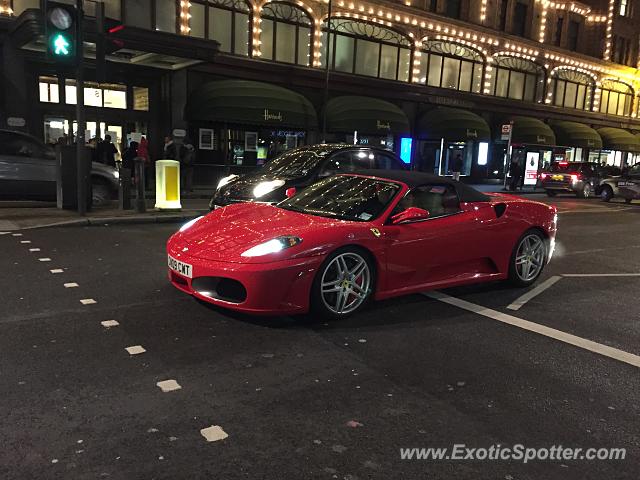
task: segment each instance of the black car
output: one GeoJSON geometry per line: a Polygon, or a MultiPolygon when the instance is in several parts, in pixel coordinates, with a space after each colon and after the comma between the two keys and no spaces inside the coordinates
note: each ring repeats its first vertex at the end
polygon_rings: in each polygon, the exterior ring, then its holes
{"type": "Polygon", "coordinates": [[[546,190],[547,196],[554,196],[560,193],[571,193],[581,198],[589,198],[599,193],[599,186],[602,179],[615,173],[610,169],[616,167],[603,167],[595,163],[581,162],[556,162],[551,164],[548,170],[541,172],[539,176],[541,187],[546,190]]]}
{"type": "Polygon", "coordinates": [[[355,172],[362,170],[407,170],[406,165],[392,152],[381,148],[336,144],[322,144],[302,147],[290,150],[278,156],[253,172],[241,176],[233,175],[222,178],[210,203],[210,209],[239,202],[254,201],[274,203],[282,200],[319,179],[336,173],[355,172]]]}

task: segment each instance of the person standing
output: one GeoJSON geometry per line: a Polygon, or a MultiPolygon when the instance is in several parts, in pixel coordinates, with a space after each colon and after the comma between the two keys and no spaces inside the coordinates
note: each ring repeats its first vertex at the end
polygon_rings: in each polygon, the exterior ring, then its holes
{"type": "Polygon", "coordinates": [[[163,155],[163,159],[179,160],[178,152],[176,144],[175,144],[171,135],[166,135],[164,140],[163,155]]]}
{"type": "Polygon", "coordinates": [[[145,188],[149,188],[152,183],[153,170],[153,166],[151,162],[150,157],[148,146],[148,142],[145,136],[142,136],[139,143],[138,148],[138,156],[144,159],[145,181],[145,188]]]}
{"type": "Polygon", "coordinates": [[[115,168],[116,166],[116,155],[118,151],[116,147],[113,143],[110,135],[106,135],[103,143],[102,141],[102,154],[104,158],[103,163],[104,163],[115,168]]]}
{"type": "Polygon", "coordinates": [[[460,153],[457,153],[454,158],[451,165],[451,169],[453,178],[453,180],[459,181],[460,179],[461,172],[463,167],[463,162],[462,157],[460,153]]]}
{"type": "Polygon", "coordinates": [[[180,152],[180,156],[182,184],[182,189],[186,192],[192,192],[193,175],[195,159],[195,148],[189,138],[185,138],[180,152]]]}
{"type": "Polygon", "coordinates": [[[510,165],[509,174],[511,175],[510,190],[515,192],[520,185],[520,181],[522,173],[520,165],[518,158],[514,155],[511,161],[510,165]]]}
{"type": "Polygon", "coordinates": [[[122,167],[129,170],[134,183],[135,183],[135,159],[138,154],[138,143],[134,141],[131,141],[128,148],[124,152],[122,156],[122,167]]]}

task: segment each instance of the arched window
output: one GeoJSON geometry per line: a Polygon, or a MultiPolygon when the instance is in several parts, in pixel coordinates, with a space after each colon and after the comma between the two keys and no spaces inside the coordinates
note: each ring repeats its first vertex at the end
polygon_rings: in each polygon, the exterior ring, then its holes
{"type": "Polygon", "coordinates": [[[468,47],[455,43],[439,40],[423,41],[422,48],[422,55],[420,61],[419,76],[420,82],[432,87],[447,88],[476,93],[480,93],[483,80],[483,73],[484,59],[480,53],[468,47]]]}
{"type": "Polygon", "coordinates": [[[491,93],[496,96],[533,102],[542,101],[544,88],[545,74],[544,68],[533,62],[523,58],[511,56],[503,56],[495,59],[493,65],[493,83],[491,93]]]}
{"type": "Polygon", "coordinates": [[[244,0],[192,0],[190,11],[191,15],[190,24],[192,36],[214,40],[220,43],[220,51],[238,55],[248,56],[251,37],[251,11],[248,3],[244,0]]]}
{"type": "MultiPolygon", "coordinates": [[[[412,50],[412,45],[409,39],[397,32],[375,24],[345,19],[332,19],[331,36],[329,40],[329,53],[330,65],[333,70],[381,78],[408,82],[410,77],[412,50]]],[[[323,31],[323,37],[322,64],[325,65],[327,35],[326,22],[323,31]]]]}
{"type": "Polygon", "coordinates": [[[262,8],[261,19],[261,46],[262,58],[282,62],[307,66],[310,64],[311,50],[312,20],[304,10],[296,6],[284,3],[273,2],[266,5],[262,8]]]}
{"type": "Polygon", "coordinates": [[[577,71],[566,69],[558,69],[552,76],[548,91],[552,93],[552,104],[557,106],[585,110],[591,110],[594,83],[593,79],[588,75],[577,71]]]}
{"type": "Polygon", "coordinates": [[[631,87],[624,83],[612,80],[604,80],[601,85],[601,92],[599,108],[600,112],[612,115],[629,116],[631,113],[633,102],[634,92],[631,87]]]}

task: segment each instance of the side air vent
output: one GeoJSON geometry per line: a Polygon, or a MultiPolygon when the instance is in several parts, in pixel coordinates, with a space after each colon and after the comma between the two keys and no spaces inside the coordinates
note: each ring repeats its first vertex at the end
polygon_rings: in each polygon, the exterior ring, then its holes
{"type": "Polygon", "coordinates": [[[505,203],[500,203],[493,205],[493,206],[496,213],[496,217],[499,218],[503,215],[506,210],[507,206],[505,203]]]}

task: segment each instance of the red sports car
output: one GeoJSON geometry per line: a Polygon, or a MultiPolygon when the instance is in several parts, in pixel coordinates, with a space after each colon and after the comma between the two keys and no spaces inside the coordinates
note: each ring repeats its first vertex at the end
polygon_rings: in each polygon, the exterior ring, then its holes
{"type": "Polygon", "coordinates": [[[528,286],[538,278],[553,252],[557,218],[555,207],[507,195],[486,195],[458,182],[423,173],[396,171],[369,171],[359,174],[342,174],[320,180],[294,196],[275,205],[253,202],[230,205],[187,223],[169,239],[167,246],[169,277],[175,287],[200,299],[231,309],[254,314],[294,314],[313,310],[327,317],[343,317],[361,308],[370,298],[381,299],[428,290],[503,279],[507,279],[519,286],[528,286]]]}

